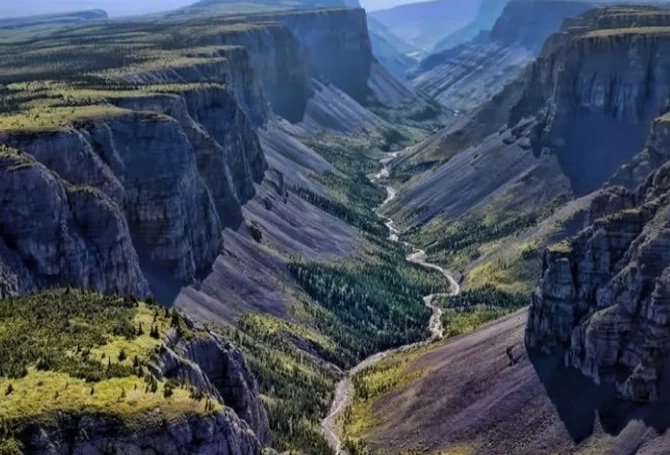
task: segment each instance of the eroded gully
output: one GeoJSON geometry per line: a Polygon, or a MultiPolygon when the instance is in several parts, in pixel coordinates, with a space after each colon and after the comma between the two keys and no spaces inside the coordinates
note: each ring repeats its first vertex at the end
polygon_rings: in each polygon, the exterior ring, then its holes
{"type": "MultiPolygon", "coordinates": [[[[442,322],[442,310],[433,303],[436,298],[447,295],[456,295],[460,293],[460,287],[457,281],[444,269],[438,265],[426,262],[426,255],[425,251],[415,248],[407,242],[401,242],[413,252],[407,256],[406,260],[419,265],[440,272],[450,284],[451,292],[443,294],[433,294],[423,297],[424,303],[432,312],[428,327],[430,335],[426,340],[378,353],[366,359],[347,372],[342,380],[338,383],[334,399],[329,414],[322,422],[322,429],[329,444],[337,455],[347,455],[337,428],[337,421],[351,404],[354,396],[353,377],[365,369],[373,366],[383,359],[393,354],[410,350],[427,345],[442,338],[444,334],[444,328],[442,322]]],[[[385,220],[390,233],[388,238],[395,242],[400,242],[400,232],[395,225],[394,220],[381,216],[381,209],[394,200],[397,194],[396,189],[386,185],[387,197],[381,206],[374,211],[385,220]]],[[[370,179],[374,184],[389,177],[389,164],[397,156],[399,152],[381,161],[384,169],[370,179]]]]}

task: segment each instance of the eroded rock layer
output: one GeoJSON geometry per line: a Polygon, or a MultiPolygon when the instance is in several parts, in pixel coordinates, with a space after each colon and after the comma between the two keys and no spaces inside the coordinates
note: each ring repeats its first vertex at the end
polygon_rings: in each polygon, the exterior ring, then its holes
{"type": "MultiPolygon", "coordinates": [[[[534,295],[526,335],[527,344],[546,353],[565,352],[565,361],[599,383],[603,381],[615,382],[621,395],[627,398],[640,401],[653,401],[659,397],[658,387],[659,371],[670,350],[670,299],[669,293],[670,263],[670,236],[668,227],[670,195],[669,177],[670,167],[666,164],[653,171],[634,192],[617,186],[604,189],[593,201],[590,210],[592,224],[575,238],[550,248],[544,255],[542,276],[534,295]]],[[[656,136],[655,149],[666,155],[670,143],[658,141],[656,136]]],[[[646,150],[634,162],[641,163],[648,154],[646,150]]],[[[664,129],[664,119],[659,119],[656,129],[664,129]]],[[[641,174],[646,165],[638,168],[641,174]]]]}
{"type": "Polygon", "coordinates": [[[512,114],[510,124],[514,124],[526,117],[533,117],[537,122],[531,142],[536,155],[549,152],[556,154],[577,195],[583,195],[598,188],[624,163],[628,161],[643,148],[652,122],[665,109],[670,89],[667,73],[670,38],[670,16],[666,11],[641,7],[637,8],[617,8],[594,10],[577,19],[567,21],[563,29],[546,43],[543,53],[527,72],[524,95],[512,114]]]}

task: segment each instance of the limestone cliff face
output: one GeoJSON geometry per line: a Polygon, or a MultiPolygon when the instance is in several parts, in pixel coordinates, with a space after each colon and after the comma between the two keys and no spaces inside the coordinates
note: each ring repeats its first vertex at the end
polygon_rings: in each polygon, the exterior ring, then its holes
{"type": "MultiPolygon", "coordinates": [[[[533,298],[526,337],[528,345],[548,353],[565,351],[565,363],[581,370],[597,382],[606,381],[614,382],[622,396],[633,400],[652,401],[658,398],[657,382],[661,365],[670,351],[670,239],[668,227],[670,194],[670,166],[666,164],[653,172],[635,191],[614,186],[602,191],[594,200],[591,207],[592,225],[571,241],[551,248],[545,253],[542,277],[533,298]]],[[[670,142],[661,142],[657,137],[649,141],[665,154],[670,146],[670,142]]],[[[658,121],[657,129],[665,129],[658,121]]]]}
{"type": "Polygon", "coordinates": [[[283,23],[300,42],[309,68],[315,77],[322,76],[360,103],[365,105],[369,94],[368,83],[371,72],[371,66],[374,60],[370,38],[368,33],[366,12],[362,9],[344,9],[340,10],[315,11],[273,16],[267,17],[283,23]]]}
{"type": "Polygon", "coordinates": [[[608,183],[609,186],[622,186],[630,190],[634,190],[645,181],[648,176],[655,170],[668,161],[670,157],[670,148],[667,147],[670,143],[670,125],[665,118],[659,118],[654,121],[652,125],[645,149],[641,153],[637,155],[629,162],[622,165],[608,183]]]}
{"type": "MultiPolygon", "coordinates": [[[[249,62],[269,101],[272,111],[293,122],[299,122],[303,117],[306,104],[312,93],[309,83],[310,79],[304,54],[298,39],[288,28],[278,23],[265,23],[261,25],[250,28],[242,32],[222,35],[215,41],[221,44],[241,46],[249,56],[249,62]]],[[[265,18],[260,17],[254,19],[263,22],[265,18]]]]}
{"type": "Polygon", "coordinates": [[[271,442],[271,435],[267,415],[260,399],[257,384],[241,352],[229,342],[213,333],[208,333],[206,337],[199,337],[189,340],[182,340],[174,332],[168,344],[169,349],[162,356],[156,367],[161,377],[174,378],[185,381],[212,395],[234,410],[236,414],[248,424],[262,445],[267,447],[271,442]]]}
{"type": "Polygon", "coordinates": [[[64,455],[68,454],[113,455],[125,453],[139,453],[217,455],[261,455],[263,448],[244,422],[240,421],[230,409],[227,408],[220,412],[206,417],[191,417],[166,424],[158,411],[154,417],[156,425],[153,429],[144,429],[128,434],[118,422],[105,418],[93,416],[61,417],[61,425],[58,429],[36,428],[33,436],[28,445],[29,453],[40,455],[64,455]],[[79,436],[72,439],[72,435],[79,436]]]}
{"type": "Polygon", "coordinates": [[[632,8],[622,15],[617,8],[599,10],[589,13],[579,20],[568,21],[562,31],[548,42],[543,53],[527,72],[524,95],[512,114],[510,125],[526,117],[533,117],[537,120],[532,145],[537,154],[549,152],[556,154],[576,193],[585,194],[598,188],[624,163],[628,161],[643,148],[652,120],[665,108],[670,90],[670,80],[665,70],[669,63],[670,36],[659,27],[638,28],[638,17],[656,14],[655,23],[670,24],[670,16],[659,10],[640,9],[632,8]],[[599,28],[601,23],[617,25],[617,29],[599,28]]]}
{"type": "Polygon", "coordinates": [[[140,268],[138,258],[132,243],[129,227],[118,205],[102,191],[93,188],[71,185],[28,155],[8,150],[0,153],[0,230],[0,297],[31,292],[40,288],[65,285],[142,296],[148,295],[149,289],[140,268]]]}
{"type": "Polygon", "coordinates": [[[239,45],[229,45],[236,35],[228,33],[213,34],[208,41],[212,46],[204,48],[196,47],[189,53],[189,57],[204,60],[201,62],[179,66],[171,66],[167,62],[165,68],[139,69],[123,73],[119,78],[122,82],[140,85],[162,84],[213,83],[226,86],[233,95],[239,107],[244,111],[252,125],[260,126],[266,123],[269,112],[269,108],[266,95],[261,81],[258,77],[248,49],[239,45]]]}
{"type": "MultiPolygon", "coordinates": [[[[234,94],[219,85],[206,85],[184,90],[178,93],[120,97],[112,100],[126,112],[109,119],[54,132],[0,133],[0,141],[26,152],[71,185],[100,190],[124,220],[133,243],[123,246],[132,252],[124,261],[122,256],[113,260],[133,264],[139,255],[144,272],[165,274],[182,282],[189,282],[212,264],[222,248],[221,230],[227,226],[236,227],[242,222],[241,206],[255,195],[254,185],[262,180],[267,166],[256,134],[243,109],[238,105],[234,94]]],[[[109,277],[84,286],[104,292],[130,291],[139,296],[146,296],[146,283],[142,273],[137,273],[135,286],[127,282],[130,278],[107,266],[92,267],[99,275],[109,277]]],[[[40,284],[53,286],[74,285],[83,282],[53,271],[53,282],[40,284]]],[[[7,225],[21,225],[17,218],[9,218],[3,213],[0,217],[7,225]]],[[[42,211],[35,208],[33,223],[40,224],[42,211]]],[[[31,263],[31,256],[20,255],[21,263],[31,263]]],[[[31,289],[30,281],[17,289],[31,289]]],[[[91,211],[88,216],[95,219],[95,213],[91,211]]]]}

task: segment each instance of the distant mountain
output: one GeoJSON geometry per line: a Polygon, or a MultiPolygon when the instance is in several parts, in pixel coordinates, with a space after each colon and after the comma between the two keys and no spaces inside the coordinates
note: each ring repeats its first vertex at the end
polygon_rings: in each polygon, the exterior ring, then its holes
{"type": "Polygon", "coordinates": [[[417,60],[409,55],[416,53],[418,49],[403,41],[388,30],[388,28],[373,17],[368,16],[368,25],[373,52],[379,62],[396,76],[404,79],[408,71],[417,64],[417,60]]]}
{"type": "Polygon", "coordinates": [[[108,18],[107,12],[101,10],[89,10],[77,12],[58,14],[49,14],[43,15],[0,19],[0,29],[19,29],[31,27],[35,27],[49,25],[70,25],[99,20],[104,20],[108,18]]]}
{"type": "Polygon", "coordinates": [[[112,17],[135,15],[159,12],[186,6],[194,2],[191,0],[68,0],[24,0],[20,2],[0,1],[0,18],[7,18],[38,15],[70,13],[68,12],[98,9],[104,10],[112,17]]]}
{"type": "Polygon", "coordinates": [[[360,7],[358,0],[245,0],[201,0],[191,5],[194,7],[206,7],[219,5],[224,6],[229,5],[238,9],[266,9],[270,7],[273,9],[303,9],[322,8],[345,7],[360,7]]]}
{"type": "Polygon", "coordinates": [[[482,0],[435,0],[433,1],[403,5],[387,10],[371,12],[370,16],[377,20],[385,26],[399,38],[427,53],[444,38],[453,33],[465,27],[476,19],[482,0]]]}
{"type": "Polygon", "coordinates": [[[483,32],[475,39],[453,48],[429,55],[414,68],[410,77],[414,86],[451,109],[459,111],[468,111],[477,107],[501,91],[504,86],[521,75],[525,66],[537,57],[546,39],[560,28],[564,19],[581,14],[592,7],[593,3],[552,0],[515,0],[508,4],[490,31],[483,32]]]}
{"type": "Polygon", "coordinates": [[[475,38],[483,31],[490,30],[502,13],[504,9],[511,0],[483,0],[477,15],[473,21],[464,27],[450,34],[437,43],[433,49],[433,52],[438,52],[450,49],[471,40],[475,38]]]}

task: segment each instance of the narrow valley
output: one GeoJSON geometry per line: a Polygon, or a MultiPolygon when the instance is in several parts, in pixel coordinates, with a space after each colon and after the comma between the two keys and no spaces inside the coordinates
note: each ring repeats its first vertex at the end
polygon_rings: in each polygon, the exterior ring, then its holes
{"type": "Polygon", "coordinates": [[[73,12],[50,4],[51,15],[17,4],[27,17],[0,17],[0,454],[339,455],[423,455],[666,454],[670,439],[670,2],[630,0],[620,4],[597,0],[447,0],[419,1],[315,0],[202,0],[139,17],[100,10],[101,0],[81,0],[92,9],[73,12]]]}
{"type": "MultiPolygon", "coordinates": [[[[347,450],[343,446],[339,420],[350,405],[353,399],[353,386],[351,379],[364,370],[370,368],[385,358],[396,353],[407,351],[430,344],[443,338],[444,331],[442,322],[443,310],[433,303],[435,299],[445,296],[457,296],[460,292],[460,286],[456,281],[446,270],[439,266],[425,261],[425,252],[414,248],[406,241],[401,243],[409,252],[406,258],[407,261],[425,268],[438,271],[448,281],[450,288],[449,293],[432,294],[423,296],[423,301],[432,313],[428,325],[430,336],[427,340],[404,345],[387,351],[377,353],[364,360],[346,372],[343,379],[337,384],[335,395],[329,414],[322,422],[323,429],[330,445],[337,455],[345,454],[347,450]]],[[[390,162],[400,154],[396,152],[381,161],[383,167],[381,171],[369,180],[377,185],[390,175],[388,167],[390,162]]],[[[386,225],[389,230],[389,240],[400,243],[400,233],[394,226],[394,221],[386,217],[386,225]]],[[[375,209],[376,215],[386,205],[393,201],[397,193],[393,187],[386,186],[387,197],[379,208],[375,209]]]]}

